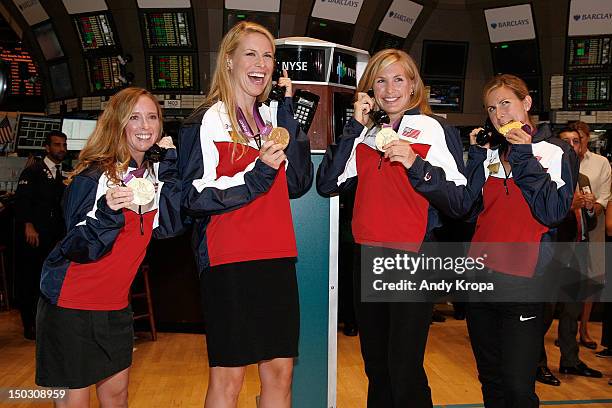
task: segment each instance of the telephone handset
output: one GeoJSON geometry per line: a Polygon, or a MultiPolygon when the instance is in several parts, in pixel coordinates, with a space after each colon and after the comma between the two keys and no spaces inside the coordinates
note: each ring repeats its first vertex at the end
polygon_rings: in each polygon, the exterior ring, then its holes
{"type": "MultiPolygon", "coordinates": [[[[274,100],[276,101],[280,101],[285,98],[286,87],[278,85],[278,83],[272,85],[269,95],[268,101],[274,100]]],[[[272,78],[273,81],[277,81],[282,75],[282,64],[279,62],[277,62],[275,68],[272,78]]]]}
{"type": "Polygon", "coordinates": [[[483,146],[488,143],[491,150],[495,150],[501,148],[503,150],[507,144],[507,141],[505,137],[499,133],[492,123],[488,116],[482,129],[478,132],[476,136],[476,142],[479,146],[483,146]]]}
{"type": "Polygon", "coordinates": [[[302,89],[297,89],[294,94],[293,98],[294,116],[306,134],[308,132],[314,118],[318,104],[320,99],[319,95],[313,93],[302,89]]]}
{"type": "MultiPolygon", "coordinates": [[[[375,125],[380,127],[384,124],[389,124],[390,122],[390,118],[387,113],[383,110],[381,109],[377,110],[371,109],[369,113],[370,118],[371,118],[375,125]]],[[[369,89],[367,93],[370,98],[374,98],[374,93],[373,89],[369,89]]]]}

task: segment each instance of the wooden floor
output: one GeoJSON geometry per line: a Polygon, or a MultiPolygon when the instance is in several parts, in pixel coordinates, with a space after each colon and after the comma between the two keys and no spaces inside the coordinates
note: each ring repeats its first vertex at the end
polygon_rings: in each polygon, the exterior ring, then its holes
{"type": "MultiPolygon", "coordinates": [[[[182,334],[160,333],[158,341],[151,343],[143,332],[143,338],[136,341],[129,393],[129,404],[131,408],[172,407],[202,407],[207,376],[204,336],[195,334],[182,334]]],[[[431,327],[426,357],[426,368],[433,394],[434,404],[443,406],[455,404],[476,404],[482,401],[473,358],[469,345],[465,322],[449,319],[444,323],[436,323],[431,327]]],[[[34,342],[23,339],[18,314],[14,312],[0,313],[0,388],[34,388],[34,342]]],[[[612,399],[612,386],[608,386],[608,378],[612,376],[612,359],[596,358],[593,351],[581,347],[580,356],[587,364],[604,372],[605,376],[601,379],[590,379],[572,376],[560,376],[562,384],[559,388],[537,384],[537,391],[541,401],[568,401],[557,406],[590,408],[601,407],[612,407],[612,404],[569,402],[603,399],[612,399]]],[[[358,338],[338,335],[338,408],[365,407],[367,383],[359,350],[358,338]]],[[[256,367],[249,367],[245,386],[240,397],[239,408],[254,408],[259,386],[256,367]]],[[[556,320],[546,339],[550,368],[557,374],[559,351],[553,344],[556,328],[556,320]]],[[[0,400],[0,408],[11,407],[24,407],[39,408],[50,405],[40,403],[10,404],[0,400]]],[[[590,330],[595,339],[600,339],[601,327],[600,323],[591,323],[590,330]]]]}

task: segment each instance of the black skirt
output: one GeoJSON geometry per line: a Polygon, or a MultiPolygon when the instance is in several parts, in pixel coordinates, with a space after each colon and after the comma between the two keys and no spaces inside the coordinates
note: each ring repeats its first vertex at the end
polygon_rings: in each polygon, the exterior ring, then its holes
{"type": "Polygon", "coordinates": [[[131,366],[134,340],[133,321],[133,314],[130,307],[115,311],[96,311],[69,309],[56,306],[41,298],[38,303],[36,322],[36,384],[45,387],[65,387],[73,389],[90,386],[131,366]]]}
{"type": "Polygon", "coordinates": [[[276,358],[287,358],[298,357],[299,321],[299,302],[294,258],[278,259],[250,261],[220,265],[211,268],[204,273],[202,279],[202,297],[206,327],[209,366],[233,367],[244,366],[276,358]]]}

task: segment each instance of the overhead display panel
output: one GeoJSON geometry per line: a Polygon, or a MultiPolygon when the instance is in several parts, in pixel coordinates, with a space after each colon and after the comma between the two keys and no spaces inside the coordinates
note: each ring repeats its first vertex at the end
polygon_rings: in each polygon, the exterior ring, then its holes
{"type": "Polygon", "coordinates": [[[58,39],[54,29],[50,21],[49,22],[43,23],[33,28],[33,31],[40,48],[44,56],[47,61],[63,57],[64,53],[58,39]]]}
{"type": "Polygon", "coordinates": [[[532,39],[536,39],[534,21],[530,3],[515,6],[487,9],[484,10],[490,41],[492,43],[532,39]]]}
{"type": "Polygon", "coordinates": [[[379,27],[379,30],[403,38],[407,37],[414,24],[422,10],[424,6],[409,0],[394,0],[388,10],[379,27]]]}
{"type": "Polygon", "coordinates": [[[71,17],[75,26],[83,49],[85,51],[90,51],[117,46],[111,25],[109,16],[106,12],[101,14],[85,15],[71,17]]]}
{"type": "Polygon", "coordinates": [[[105,0],[63,0],[64,5],[66,9],[69,14],[77,14],[94,12],[108,10],[108,8],[105,0]]]}
{"type": "Polygon", "coordinates": [[[40,81],[35,80],[38,76],[38,70],[34,63],[30,54],[25,50],[20,47],[10,49],[4,49],[0,48],[0,60],[3,60],[8,66],[8,82],[7,95],[12,96],[39,96],[42,94],[40,81]]]}
{"type": "Polygon", "coordinates": [[[150,87],[153,91],[191,91],[195,90],[194,74],[195,70],[194,67],[195,55],[190,54],[184,55],[159,55],[155,54],[146,56],[149,83],[150,87]]]}
{"type": "Polygon", "coordinates": [[[276,12],[280,12],[280,0],[260,0],[256,1],[250,0],[225,0],[225,9],[242,10],[255,11],[276,12]]]}
{"type": "Polygon", "coordinates": [[[320,1],[316,0],[312,12],[312,17],[354,24],[358,17],[360,11],[363,4],[363,0],[324,0],[320,1]]]}
{"type": "Polygon", "coordinates": [[[612,9],[610,0],[571,0],[569,12],[568,31],[568,36],[600,35],[612,34],[612,9]]]}
{"type": "Polygon", "coordinates": [[[37,24],[41,22],[49,19],[49,17],[39,0],[12,0],[30,26],[37,24]]]}
{"type": "Polygon", "coordinates": [[[62,99],[67,98],[73,96],[73,93],[71,79],[69,69],[67,62],[63,62],[53,65],[49,65],[49,77],[53,93],[54,99],[62,99]]]}
{"type": "Polygon", "coordinates": [[[194,48],[192,36],[193,30],[190,28],[193,26],[191,16],[185,11],[172,12],[160,11],[147,11],[142,14],[142,23],[145,46],[148,48],[194,48]]]}
{"type": "Polygon", "coordinates": [[[88,71],[90,92],[95,93],[107,91],[113,91],[119,88],[121,84],[121,76],[120,65],[116,56],[108,56],[106,57],[90,57],[85,60],[88,71]]]}
{"type": "Polygon", "coordinates": [[[191,4],[190,0],[138,0],[137,2],[139,8],[190,8],[191,4]]]}
{"type": "Polygon", "coordinates": [[[605,36],[603,37],[568,38],[567,45],[568,47],[566,55],[567,60],[566,73],[593,72],[612,72],[612,36],[605,36]]]}

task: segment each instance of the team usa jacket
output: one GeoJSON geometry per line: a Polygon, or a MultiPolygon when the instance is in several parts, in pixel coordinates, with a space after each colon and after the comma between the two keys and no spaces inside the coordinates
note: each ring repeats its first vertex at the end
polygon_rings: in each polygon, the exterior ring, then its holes
{"type": "MultiPolygon", "coordinates": [[[[128,306],[128,291],[146,252],[151,237],[162,238],[178,235],[182,230],[180,211],[181,192],[176,165],[177,149],[169,149],[163,162],[153,164],[153,170],[145,172],[144,176],[156,185],[156,194],[153,202],[143,206],[132,205],[128,208],[115,211],[108,207],[105,195],[108,189],[115,186],[99,168],[89,168],[76,176],[66,190],[63,205],[67,234],[53,250],[44,263],[41,278],[41,293],[53,304],[66,308],[86,310],[120,310],[128,306]]],[[[136,170],[132,161],[128,172],[136,170]]]]}
{"type": "Polygon", "coordinates": [[[507,174],[500,160],[498,150],[491,150],[476,146],[470,147],[467,167],[477,169],[468,175],[468,184],[472,191],[480,191],[474,209],[477,216],[476,228],[469,255],[473,258],[487,254],[484,264],[490,269],[509,275],[528,277],[541,274],[554,255],[551,243],[557,240],[557,227],[569,214],[578,176],[579,161],[570,146],[559,138],[553,137],[549,127],[543,124],[533,136],[532,144],[511,145],[507,158],[511,166],[511,172],[507,174]]]}
{"type": "Polygon", "coordinates": [[[329,146],[317,173],[317,188],[320,194],[328,196],[357,186],[353,213],[352,228],[355,241],[360,244],[418,251],[422,242],[434,240],[433,230],[441,225],[440,212],[456,219],[463,217],[471,210],[475,195],[467,190],[462,153],[462,147],[458,131],[439,118],[421,114],[417,108],[406,112],[400,122],[398,132],[401,138],[409,141],[418,157],[408,171],[402,164],[385,160],[375,146],[375,136],[379,129],[375,127],[368,129],[352,118],[347,122],[342,135],[336,143],[329,146]]]}
{"type": "Polygon", "coordinates": [[[308,138],[294,118],[291,98],[286,98],[278,103],[273,101],[269,106],[262,104],[258,108],[263,121],[273,126],[286,128],[290,135],[290,141],[285,151],[287,161],[276,170],[259,160],[259,148],[253,138],[248,145],[235,143],[232,139],[232,127],[223,102],[218,102],[208,109],[197,112],[184,123],[179,136],[179,169],[183,185],[183,206],[187,214],[195,219],[194,246],[200,272],[210,266],[254,260],[296,257],[297,252],[289,199],[301,196],[310,188],[313,178],[313,167],[310,157],[310,146],[308,138]]]}

